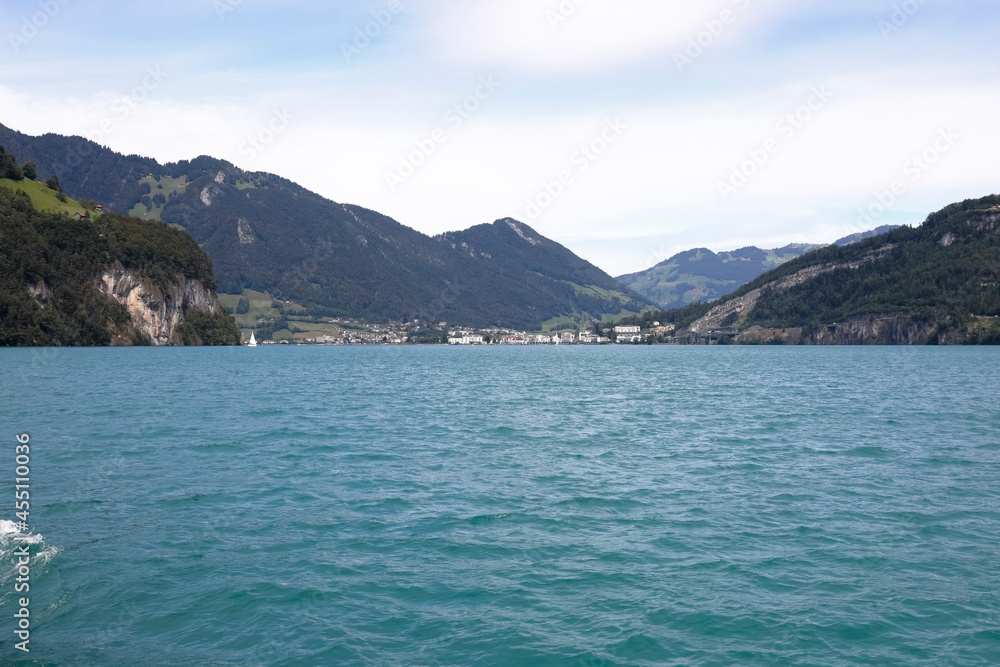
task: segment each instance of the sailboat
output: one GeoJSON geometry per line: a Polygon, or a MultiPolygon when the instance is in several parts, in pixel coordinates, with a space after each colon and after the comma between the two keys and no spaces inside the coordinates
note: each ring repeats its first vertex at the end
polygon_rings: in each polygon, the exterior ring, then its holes
{"type": "Polygon", "coordinates": [[[255,338],[254,332],[251,332],[251,337],[248,343],[248,347],[256,347],[259,345],[258,344],[255,338]]]}

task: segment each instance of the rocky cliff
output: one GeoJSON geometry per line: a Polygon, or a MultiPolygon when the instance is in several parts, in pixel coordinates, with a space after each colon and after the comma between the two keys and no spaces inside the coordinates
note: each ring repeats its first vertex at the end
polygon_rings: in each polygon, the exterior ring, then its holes
{"type": "Polygon", "coordinates": [[[931,343],[950,344],[956,337],[945,332],[939,336],[937,323],[917,320],[907,316],[893,315],[852,317],[850,320],[829,325],[807,336],[803,342],[821,345],[926,345],[931,343]]]}
{"type": "Polygon", "coordinates": [[[162,223],[93,210],[85,216],[70,217],[62,213],[38,212],[31,197],[29,189],[0,187],[0,346],[209,345],[238,345],[242,338],[234,319],[224,311],[218,300],[211,261],[187,233],[162,223]]]}
{"type": "MultiPolygon", "coordinates": [[[[182,344],[181,327],[190,308],[211,316],[222,316],[224,311],[215,293],[204,286],[200,281],[179,276],[164,290],[154,285],[149,278],[132,269],[126,269],[118,262],[104,271],[99,280],[98,289],[127,308],[135,331],[147,338],[151,344],[159,346],[182,344]]],[[[132,337],[120,331],[113,337],[113,344],[130,344],[132,337]]]]}
{"type": "Polygon", "coordinates": [[[897,314],[858,316],[807,331],[800,327],[777,329],[766,329],[756,325],[730,336],[716,331],[714,340],[728,336],[740,344],[769,344],[850,345],[920,345],[939,344],[944,345],[965,342],[954,331],[941,330],[937,323],[897,314]]]}

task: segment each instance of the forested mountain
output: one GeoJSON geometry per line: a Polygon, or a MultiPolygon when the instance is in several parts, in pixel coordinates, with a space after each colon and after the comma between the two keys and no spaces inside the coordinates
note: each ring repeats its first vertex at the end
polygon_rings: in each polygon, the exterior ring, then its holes
{"type": "Polygon", "coordinates": [[[744,339],[758,331],[766,335],[801,329],[798,339],[804,342],[831,343],[959,343],[1000,342],[1000,195],[953,204],[932,215],[920,227],[901,227],[848,246],[829,246],[790,261],[761,276],[715,304],[693,305],[670,313],[648,314],[702,336],[725,331],[744,339]]]}
{"type": "Polygon", "coordinates": [[[188,231],[212,259],[221,292],[236,294],[248,289],[266,292],[278,299],[295,302],[313,315],[355,317],[372,321],[421,319],[476,326],[505,326],[539,330],[546,322],[589,319],[640,311],[650,303],[600,270],[520,222],[506,220],[432,238],[366,208],[332,202],[276,175],[245,172],[224,161],[206,157],[164,165],[147,158],[120,155],[86,140],[55,135],[30,137],[0,126],[0,142],[36,163],[40,179],[55,173],[67,194],[95,200],[109,209],[179,225],[188,231]]]}
{"type": "MultiPolygon", "coordinates": [[[[0,181],[0,346],[56,346],[209,344],[234,345],[242,339],[233,319],[225,314],[217,299],[210,260],[188,234],[159,222],[145,222],[116,213],[102,214],[82,207],[73,218],[65,212],[38,212],[32,200],[38,198],[38,183],[30,179],[0,181]]],[[[65,200],[73,208],[79,203],[65,200]]]]}
{"type": "MultiPolygon", "coordinates": [[[[752,246],[733,251],[716,253],[703,247],[679,253],[655,266],[641,272],[619,276],[618,281],[665,309],[680,308],[688,304],[712,301],[731,293],[767,271],[818,248],[823,248],[823,244],[798,243],[775,249],[762,249],[752,246]]],[[[835,242],[840,247],[892,231],[896,226],[883,226],[874,230],[850,235],[835,242]]]]}

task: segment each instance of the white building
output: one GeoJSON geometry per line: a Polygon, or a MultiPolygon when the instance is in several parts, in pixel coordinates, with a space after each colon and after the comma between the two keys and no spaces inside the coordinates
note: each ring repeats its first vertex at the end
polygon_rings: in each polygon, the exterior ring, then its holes
{"type": "Polygon", "coordinates": [[[468,335],[459,337],[449,337],[448,341],[450,345],[480,345],[484,344],[484,336],[468,335]]]}
{"type": "Polygon", "coordinates": [[[618,336],[634,334],[640,334],[641,330],[640,326],[615,326],[615,332],[618,336]]]}

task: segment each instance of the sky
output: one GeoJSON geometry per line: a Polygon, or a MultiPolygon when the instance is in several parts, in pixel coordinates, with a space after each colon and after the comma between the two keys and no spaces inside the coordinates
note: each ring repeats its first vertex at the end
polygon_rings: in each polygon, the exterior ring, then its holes
{"type": "Polygon", "coordinates": [[[4,0],[0,21],[0,123],[29,134],[83,135],[124,154],[135,153],[170,162],[206,154],[231,161],[245,170],[274,172],[338,202],[371,208],[425,233],[436,234],[513,216],[614,275],[643,270],[683,250],[702,246],[719,252],[745,246],[778,247],[793,242],[820,243],[885,224],[920,224],[929,213],[956,201],[1000,192],[995,160],[1000,153],[1000,4],[993,0],[389,0],[350,2],[299,0],[129,0],[4,0]]]}

